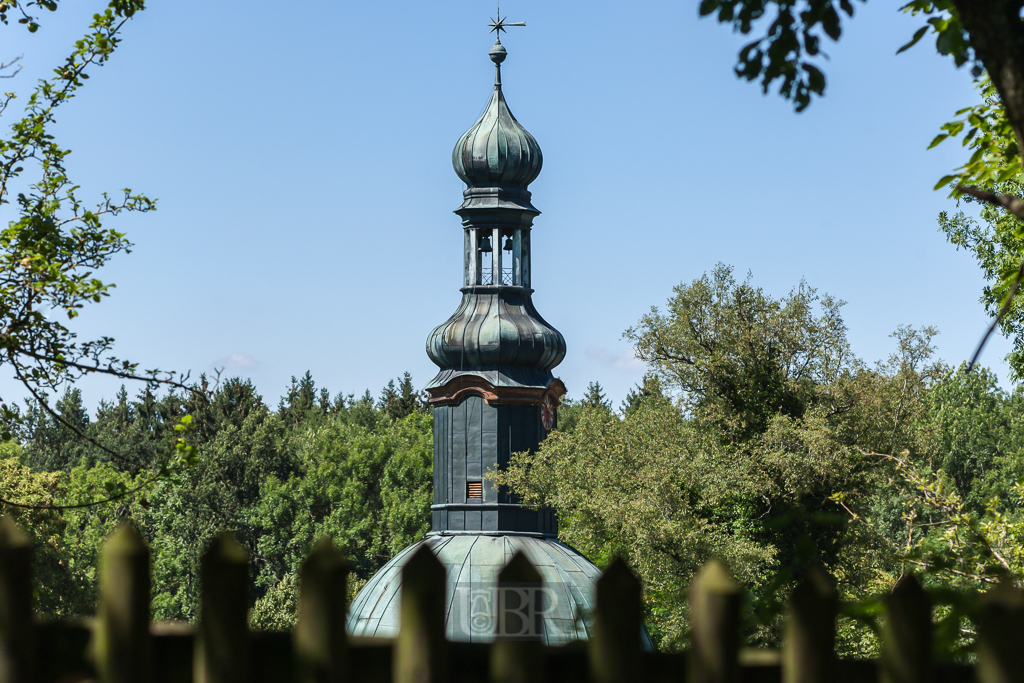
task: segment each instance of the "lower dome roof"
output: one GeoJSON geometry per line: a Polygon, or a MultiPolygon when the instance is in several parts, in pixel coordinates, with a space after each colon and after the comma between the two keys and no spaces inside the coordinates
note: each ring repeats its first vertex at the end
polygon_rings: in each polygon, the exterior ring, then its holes
{"type": "MultiPolygon", "coordinates": [[[[493,640],[493,620],[490,609],[490,600],[497,583],[497,575],[517,550],[525,553],[541,575],[546,589],[545,602],[546,613],[543,619],[543,641],[550,646],[588,638],[588,626],[583,616],[591,611],[596,581],[601,571],[575,549],[554,539],[533,535],[506,533],[442,533],[433,534],[402,551],[371,578],[355,598],[349,612],[347,627],[350,634],[356,636],[395,637],[399,629],[401,574],[402,567],[422,545],[426,544],[447,568],[446,601],[446,634],[449,640],[483,642],[493,640]]],[[[643,636],[645,649],[653,649],[646,631],[643,636]]]]}

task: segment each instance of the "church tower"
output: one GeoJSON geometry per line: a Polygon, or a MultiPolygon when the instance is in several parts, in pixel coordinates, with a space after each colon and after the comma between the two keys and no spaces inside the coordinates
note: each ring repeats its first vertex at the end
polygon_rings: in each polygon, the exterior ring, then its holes
{"type": "MultiPolygon", "coordinates": [[[[507,467],[511,453],[535,449],[555,425],[556,407],[566,388],[551,372],[566,355],[564,337],[541,317],[532,303],[531,230],[539,211],[533,206],[528,188],[541,172],[542,156],[538,143],[513,116],[502,92],[501,67],[507,52],[498,40],[488,53],[496,68],[494,89],[481,118],[458,140],[453,153],[454,170],[466,184],[462,204],[455,212],[462,220],[463,281],[461,302],[454,314],[427,337],[427,352],[440,371],[427,386],[434,417],[434,499],[431,532],[423,540],[402,551],[369,580],[352,603],[347,624],[351,635],[392,637],[398,634],[402,567],[421,545],[427,545],[446,567],[446,636],[455,641],[493,640],[497,575],[517,550],[525,553],[541,574],[546,591],[541,639],[550,645],[588,638],[587,620],[578,618],[590,611],[599,569],[574,549],[558,541],[556,520],[550,510],[529,510],[486,478],[487,471],[507,467]]],[[[490,24],[498,35],[508,25],[500,16],[490,24]]]]}
{"type": "Polygon", "coordinates": [[[462,301],[454,314],[427,337],[427,353],[441,371],[426,387],[434,412],[434,498],[432,526],[434,532],[510,531],[557,535],[556,521],[550,510],[532,511],[523,507],[484,476],[489,469],[507,467],[511,453],[534,450],[555,424],[557,404],[566,388],[550,371],[563,360],[567,349],[562,335],[542,318],[532,303],[531,233],[534,218],[540,213],[533,205],[528,187],[542,171],[542,152],[535,138],[512,116],[502,91],[501,66],[507,54],[499,39],[488,53],[496,68],[494,90],[480,119],[457,141],[452,158],[455,171],[466,184],[463,203],[455,212],[463,221],[463,274],[462,301]]]}

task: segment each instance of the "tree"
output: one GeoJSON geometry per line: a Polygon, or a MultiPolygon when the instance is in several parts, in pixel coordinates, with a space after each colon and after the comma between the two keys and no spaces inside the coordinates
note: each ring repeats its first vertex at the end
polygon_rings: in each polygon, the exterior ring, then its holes
{"type": "Polygon", "coordinates": [[[366,389],[362,397],[355,401],[351,395],[346,401],[348,420],[369,430],[375,429],[378,418],[378,414],[374,408],[374,399],[369,389],[366,389]]]}
{"type": "Polygon", "coordinates": [[[733,468],[721,468],[721,450],[706,447],[706,437],[692,428],[666,398],[645,401],[621,420],[609,411],[591,407],[580,412],[574,431],[552,431],[536,454],[516,454],[507,472],[494,478],[522,495],[525,505],[554,507],[558,513],[560,538],[602,565],[617,555],[625,556],[643,581],[649,613],[648,626],[660,645],[680,647],[685,639],[685,587],[707,559],[717,556],[726,559],[739,577],[750,585],[763,576],[777,551],[760,543],[730,511],[749,485],[733,468]]]}
{"type": "MultiPolygon", "coordinates": [[[[94,276],[115,255],[129,252],[132,245],[122,233],[104,226],[104,220],[125,211],[147,212],[155,209],[155,201],[126,189],[114,199],[104,192],[88,209],[79,187],[68,177],[65,162],[70,152],[58,143],[51,131],[62,106],[76,96],[94,69],[105,64],[120,43],[124,26],[144,5],[144,0],[110,0],[105,11],[95,14],[88,31],[49,79],[39,81],[27,99],[23,115],[11,123],[9,136],[0,139],[0,207],[11,205],[12,211],[5,228],[0,231],[0,361],[34,400],[38,408],[53,422],[116,458],[119,454],[85,435],[77,417],[49,407],[48,398],[84,375],[98,374],[186,388],[174,375],[154,370],[140,370],[137,364],[113,356],[111,336],[83,341],[60,318],[75,319],[87,305],[101,302],[114,286],[94,276]]],[[[8,0],[0,5],[0,19],[5,25],[13,15],[33,33],[39,28],[38,18],[27,12],[35,8],[57,10],[58,0],[8,0]]],[[[22,413],[7,399],[0,397],[0,435],[7,439],[18,430],[22,413]]],[[[158,466],[151,481],[191,462],[188,446],[179,441],[180,449],[174,449],[158,466]]],[[[17,95],[10,92],[0,97],[0,118],[11,111],[17,95]]],[[[113,481],[103,499],[126,495],[113,481]]],[[[0,491],[0,499],[10,505],[21,504],[0,491]]],[[[0,66],[0,72],[13,68],[17,59],[0,66]]],[[[190,422],[178,425],[187,433],[190,422]]]]}
{"type": "MultiPolygon", "coordinates": [[[[83,456],[85,443],[76,432],[54,419],[33,401],[26,401],[26,412],[25,419],[18,433],[19,440],[27,445],[23,462],[32,469],[40,472],[70,469],[83,456]]],[[[65,423],[72,425],[80,433],[88,430],[90,423],[89,417],[83,406],[80,391],[69,386],[62,398],[56,404],[56,410],[65,423]]]]}
{"type": "MultiPolygon", "coordinates": [[[[936,189],[950,184],[956,197],[968,196],[1024,220],[1024,200],[1017,185],[1005,186],[1008,181],[1016,180],[1024,168],[1020,151],[1024,148],[1024,22],[1021,18],[1022,0],[910,0],[900,9],[909,14],[928,18],[899,51],[909,49],[931,32],[938,54],[950,57],[958,68],[969,64],[983,96],[983,103],[957,111],[958,119],[946,124],[931,146],[963,134],[963,144],[974,151],[968,162],[937,182],[936,189]]],[[[730,24],[735,31],[749,36],[759,26],[766,26],[765,33],[741,48],[735,74],[750,81],[759,79],[765,93],[778,81],[780,95],[793,101],[798,112],[808,107],[814,95],[823,96],[827,79],[819,66],[825,56],[820,47],[824,37],[836,42],[842,34],[844,18],[854,17],[853,0],[701,0],[700,15],[717,15],[718,22],[730,24]]],[[[996,317],[968,366],[973,367],[990,334],[1009,312],[1024,277],[1024,252],[1018,248],[1001,251],[1013,261],[1013,267],[998,269],[998,282],[986,290],[983,300],[996,317]]],[[[1018,334],[1019,322],[1003,326],[1004,333],[1018,334]]],[[[996,272],[986,268],[988,279],[996,272]]]]}
{"type": "MultiPolygon", "coordinates": [[[[988,313],[997,321],[999,331],[1013,342],[1013,349],[1006,358],[1015,381],[1024,378],[1024,308],[1019,301],[1013,301],[1001,317],[999,314],[1015,281],[1020,262],[1024,256],[1024,224],[1007,211],[968,196],[961,199],[968,205],[980,203],[978,219],[961,210],[952,215],[945,212],[939,213],[938,224],[950,243],[973,253],[986,282],[980,299],[988,313]]],[[[1000,194],[1024,197],[1024,190],[1017,179],[1003,181],[994,186],[1000,194]]]]}
{"type": "MultiPolygon", "coordinates": [[[[626,556],[644,580],[649,621],[657,641],[669,648],[685,643],[685,588],[696,571],[713,556],[725,557],[762,603],[776,605],[772,598],[817,563],[850,580],[843,595],[855,595],[866,583],[858,573],[866,560],[875,567],[898,567],[897,557],[887,542],[853,522],[849,510],[870,511],[878,481],[884,477],[878,461],[864,458],[854,446],[864,442],[919,451],[912,422],[922,411],[920,399],[933,331],[898,330],[898,351],[890,361],[868,369],[850,350],[839,301],[802,283],[781,299],[772,297],[747,279],[737,282],[728,266],[719,265],[712,273],[676,287],[663,312],[655,308],[625,333],[649,368],[649,374],[620,417],[596,402],[577,411],[574,429],[553,431],[537,452],[514,455],[508,472],[494,477],[533,506],[549,505],[557,509],[562,537],[600,562],[618,553],[626,556]]],[[[770,620],[752,631],[754,643],[776,643],[778,634],[770,620]]]]}
{"type": "MultiPolygon", "coordinates": [[[[231,378],[206,392],[185,394],[142,392],[103,404],[85,429],[90,437],[101,442],[114,441],[126,453],[155,453],[154,440],[174,437],[174,414],[187,407],[201,424],[193,436],[199,456],[194,466],[144,488],[138,488],[151,474],[144,469],[136,473],[131,462],[103,458],[104,452],[87,444],[71,461],[48,427],[28,433],[26,447],[35,463],[66,462],[60,472],[32,472],[20,463],[29,459],[16,443],[0,443],[0,484],[31,502],[47,504],[59,496],[78,500],[111,481],[131,492],[111,504],[54,510],[12,509],[15,514],[40,532],[37,574],[42,577],[39,603],[42,616],[85,617],[95,613],[97,562],[102,542],[124,518],[133,520],[153,550],[153,612],[160,619],[193,619],[197,616],[198,560],[217,532],[229,529],[252,557],[251,607],[253,627],[278,629],[294,622],[298,566],[318,538],[329,535],[353,560],[355,587],[381,567],[395,552],[423,536],[429,528],[432,496],[432,420],[425,410],[395,421],[374,408],[374,397],[336,401],[326,413],[316,403],[297,421],[287,394],[278,411],[270,410],[249,381],[231,378]]],[[[308,380],[305,395],[322,397],[308,380]]],[[[12,513],[0,503],[0,512],[12,513]]]]}
{"type": "MultiPolygon", "coordinates": [[[[48,311],[61,311],[70,319],[76,318],[87,303],[99,303],[111,288],[93,275],[115,255],[129,250],[131,245],[121,233],[103,226],[104,217],[126,211],[151,212],[156,204],[144,196],[125,191],[119,200],[104,195],[94,209],[86,208],[79,196],[79,187],[67,176],[64,161],[70,152],[59,145],[49,131],[61,106],[74,97],[90,75],[86,72],[107,62],[118,45],[123,27],[145,4],[140,0],[113,0],[105,11],[95,16],[88,32],[50,80],[41,81],[28,99],[24,116],[12,124],[10,137],[0,140],[0,206],[15,204],[19,215],[0,232],[0,310],[4,316],[0,342],[1,359],[32,395],[42,399],[59,386],[89,373],[103,373],[130,379],[162,379],[157,371],[138,374],[137,365],[108,355],[113,341],[110,337],[83,342],[55,316],[48,320],[48,311]],[[38,170],[39,178],[25,185],[26,166],[38,170]]],[[[55,10],[57,2],[5,3],[5,8],[23,8],[37,5],[55,10]]],[[[8,112],[16,98],[8,92],[0,102],[0,115],[8,112]]],[[[6,401],[2,414],[8,426],[18,418],[6,401]]],[[[22,18],[32,31],[39,25],[28,15],[22,18]]]]}
{"type": "Polygon", "coordinates": [[[630,389],[620,406],[620,410],[624,415],[634,410],[644,401],[654,398],[665,398],[664,394],[661,388],[660,380],[654,375],[649,373],[644,376],[642,383],[630,389]]]}
{"type": "Polygon", "coordinates": [[[423,408],[422,402],[414,389],[410,372],[405,372],[403,377],[399,379],[397,388],[394,380],[390,380],[382,390],[378,405],[380,410],[395,420],[399,420],[423,408]]]}
{"type": "MultiPolygon", "coordinates": [[[[798,112],[804,110],[815,96],[824,95],[826,79],[819,65],[826,57],[821,50],[822,38],[838,41],[844,28],[842,15],[854,17],[854,3],[850,0],[702,0],[699,9],[701,16],[717,15],[718,22],[729,24],[739,33],[749,36],[756,26],[766,26],[766,31],[741,49],[735,71],[737,75],[750,81],[759,80],[765,93],[777,82],[779,95],[793,101],[798,112]]],[[[1020,19],[1021,0],[910,0],[900,9],[915,16],[929,17],[900,52],[913,46],[930,31],[935,37],[938,54],[951,57],[958,68],[969,64],[976,79],[987,75],[1000,101],[1008,123],[1018,143],[1014,155],[1018,156],[1024,137],[1024,24],[1020,19]]]]}
{"type": "Polygon", "coordinates": [[[718,263],[712,274],[676,287],[665,314],[654,308],[623,335],[634,343],[638,357],[646,362],[666,390],[678,392],[685,408],[700,419],[714,421],[720,429],[746,437],[763,432],[776,413],[799,419],[813,404],[825,405],[830,412],[842,409],[834,389],[837,380],[855,367],[840,311],[843,303],[802,283],[786,297],[776,301],[751,284],[750,275],[738,284],[730,267],[718,263]]]}
{"type": "Polygon", "coordinates": [[[995,374],[984,368],[976,372],[966,372],[966,365],[962,365],[933,384],[926,397],[926,424],[934,435],[936,459],[932,468],[941,473],[950,490],[955,492],[970,510],[981,514],[994,497],[1007,503],[1011,497],[1011,490],[1024,473],[1020,459],[1023,434],[1013,428],[1019,417],[1020,404],[999,388],[995,374]]]}
{"type": "Polygon", "coordinates": [[[317,405],[317,395],[315,383],[308,369],[302,379],[298,381],[292,376],[287,395],[280,400],[278,413],[285,419],[297,424],[309,416],[317,405]]]}
{"type": "Polygon", "coordinates": [[[588,407],[602,409],[611,412],[611,403],[607,398],[599,382],[595,381],[588,384],[582,403],[588,407]]]}
{"type": "Polygon", "coordinates": [[[65,521],[57,510],[47,509],[61,493],[64,485],[59,474],[32,472],[21,464],[22,456],[20,447],[14,442],[8,441],[0,444],[0,489],[35,507],[14,508],[9,506],[0,506],[0,512],[11,517],[29,536],[33,543],[33,580],[38,609],[45,612],[59,613],[64,597],[59,590],[51,592],[50,587],[65,584],[67,568],[60,554],[65,528],[65,521]]]}

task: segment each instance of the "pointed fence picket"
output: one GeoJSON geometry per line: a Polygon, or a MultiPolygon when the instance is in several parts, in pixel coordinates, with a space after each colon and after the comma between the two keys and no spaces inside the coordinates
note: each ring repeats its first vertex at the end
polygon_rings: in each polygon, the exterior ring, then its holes
{"type": "Polygon", "coordinates": [[[550,648],[532,636],[524,599],[535,609],[543,607],[542,578],[527,556],[517,552],[497,577],[495,639],[492,643],[449,642],[445,637],[446,569],[425,544],[403,565],[400,633],[395,639],[349,638],[345,629],[348,564],[328,540],[318,542],[301,568],[298,623],[293,633],[250,632],[247,626],[249,559],[229,534],[219,536],[201,560],[201,615],[197,626],[150,623],[150,553],[138,532],[127,523],[114,532],[101,552],[99,613],[93,622],[34,622],[32,614],[31,543],[8,518],[0,518],[0,683],[440,683],[758,683],[913,683],[940,682],[1024,683],[1024,597],[1012,584],[999,584],[985,596],[975,619],[977,628],[976,665],[936,662],[932,650],[932,609],[927,595],[913,575],[902,578],[887,599],[879,660],[840,661],[835,654],[837,596],[829,578],[821,572],[811,572],[790,595],[781,652],[741,650],[740,609],[744,593],[722,562],[712,561],[693,580],[690,593],[691,648],[683,653],[645,652],[642,646],[641,583],[625,563],[617,559],[598,579],[588,642],[550,648]],[[507,609],[511,622],[500,617],[507,609]]]}

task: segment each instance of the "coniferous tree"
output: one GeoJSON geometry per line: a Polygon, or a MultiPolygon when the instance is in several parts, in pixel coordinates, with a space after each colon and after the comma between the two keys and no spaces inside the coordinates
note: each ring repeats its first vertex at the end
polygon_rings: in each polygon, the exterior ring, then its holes
{"type": "Polygon", "coordinates": [[[398,391],[393,380],[389,380],[388,384],[381,390],[381,394],[377,404],[379,410],[396,420],[399,412],[398,401],[399,403],[399,396],[398,391]]]}
{"type": "Polygon", "coordinates": [[[644,401],[653,397],[664,398],[660,381],[655,375],[649,373],[644,376],[641,384],[638,384],[631,388],[624,399],[621,404],[621,411],[623,415],[628,415],[633,411],[644,401]]]}
{"type": "Polygon", "coordinates": [[[422,409],[422,403],[416,391],[413,386],[411,374],[406,370],[399,385],[398,409],[401,417],[404,417],[422,409]]]}
{"type": "Polygon", "coordinates": [[[293,375],[286,396],[282,398],[279,404],[279,414],[291,424],[298,424],[310,415],[317,403],[317,395],[315,383],[308,369],[302,379],[297,381],[293,375]]]}
{"type": "MultiPolygon", "coordinates": [[[[26,417],[21,436],[25,444],[24,459],[25,465],[36,472],[66,470],[71,468],[84,454],[87,446],[73,430],[66,427],[42,409],[36,403],[26,402],[26,417]]],[[[81,390],[69,387],[55,405],[55,410],[63,421],[84,432],[89,426],[89,416],[82,402],[81,390]]]]}
{"type": "Polygon", "coordinates": [[[413,385],[410,372],[405,372],[398,382],[397,387],[394,380],[390,380],[383,390],[378,405],[379,409],[395,420],[399,420],[423,408],[422,402],[413,385]]]}
{"type": "Polygon", "coordinates": [[[374,407],[374,399],[369,389],[366,389],[363,395],[360,399],[352,401],[350,398],[347,412],[349,421],[366,429],[372,430],[376,427],[378,414],[374,407]]]}
{"type": "Polygon", "coordinates": [[[612,407],[610,402],[605,395],[600,382],[596,381],[588,383],[586,393],[582,401],[583,405],[594,408],[600,408],[610,412],[612,407]]]}

